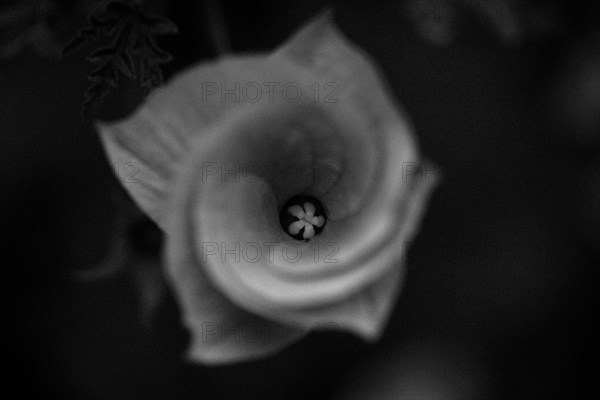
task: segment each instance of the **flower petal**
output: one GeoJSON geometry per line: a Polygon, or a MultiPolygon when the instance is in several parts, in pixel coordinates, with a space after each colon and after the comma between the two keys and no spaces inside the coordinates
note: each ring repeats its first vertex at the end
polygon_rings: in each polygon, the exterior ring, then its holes
{"type": "MultiPolygon", "coordinates": [[[[165,258],[169,280],[176,289],[175,294],[182,309],[183,320],[191,335],[191,341],[187,353],[189,359],[198,362],[208,364],[228,363],[262,357],[277,351],[302,337],[306,331],[298,326],[284,325],[266,320],[242,309],[223,296],[206,275],[194,251],[194,244],[189,233],[191,221],[187,218],[190,198],[180,191],[171,200],[170,226],[165,258]],[[187,225],[189,229],[180,229],[187,225]]],[[[193,172],[180,177],[184,185],[189,178],[196,179],[193,172]]]]}
{"type": "Polygon", "coordinates": [[[307,202],[305,203],[304,204],[304,208],[306,212],[306,217],[309,218],[313,217],[315,212],[315,207],[312,203],[308,202],[307,202]]]}
{"type": "Polygon", "coordinates": [[[311,218],[311,223],[316,226],[319,227],[323,226],[325,222],[325,220],[323,216],[315,216],[311,218]]]}
{"type": "Polygon", "coordinates": [[[299,233],[301,229],[305,227],[305,221],[301,220],[300,220],[292,223],[289,227],[288,231],[293,235],[295,235],[299,233]]]}
{"type": "Polygon", "coordinates": [[[291,215],[295,217],[300,219],[304,218],[305,214],[304,210],[298,205],[294,205],[290,207],[289,206],[288,213],[291,215]]]}
{"type": "Polygon", "coordinates": [[[315,231],[313,226],[309,223],[305,223],[303,237],[304,239],[308,239],[312,238],[315,234],[315,231]]]}

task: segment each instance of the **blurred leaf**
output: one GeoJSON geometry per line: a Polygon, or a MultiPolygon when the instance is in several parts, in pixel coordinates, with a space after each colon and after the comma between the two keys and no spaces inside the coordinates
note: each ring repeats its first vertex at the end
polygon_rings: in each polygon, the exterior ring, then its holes
{"type": "Polygon", "coordinates": [[[151,31],[160,34],[174,34],[178,33],[178,29],[176,25],[171,21],[165,18],[161,17],[142,15],[142,20],[145,25],[148,26],[151,31]]]}
{"type": "Polygon", "coordinates": [[[83,116],[89,115],[90,108],[97,106],[111,88],[117,88],[119,74],[135,80],[138,75],[136,69],[136,58],[139,62],[141,79],[140,83],[146,93],[163,82],[160,64],[173,60],[171,54],[159,47],[156,41],[156,34],[170,34],[178,32],[176,25],[171,21],[165,18],[146,14],[137,3],[115,1],[107,4],[103,15],[93,15],[88,18],[88,26],[80,31],[63,49],[62,55],[71,54],[99,37],[100,33],[113,38],[110,45],[97,48],[86,58],[89,62],[103,64],[91,72],[87,77],[92,81],[92,85],[86,90],[83,105],[83,116]]]}

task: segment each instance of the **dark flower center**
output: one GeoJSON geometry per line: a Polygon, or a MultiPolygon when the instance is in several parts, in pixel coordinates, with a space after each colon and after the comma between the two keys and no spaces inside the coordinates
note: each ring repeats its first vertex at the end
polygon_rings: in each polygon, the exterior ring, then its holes
{"type": "Polygon", "coordinates": [[[285,232],[296,239],[308,241],[313,237],[321,232],[325,225],[327,220],[323,206],[319,200],[310,196],[295,196],[286,202],[280,212],[280,223],[285,232]]]}

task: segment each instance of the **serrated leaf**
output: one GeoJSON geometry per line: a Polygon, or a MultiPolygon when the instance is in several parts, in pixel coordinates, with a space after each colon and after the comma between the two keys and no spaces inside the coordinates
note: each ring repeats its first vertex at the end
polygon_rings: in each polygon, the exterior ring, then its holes
{"type": "Polygon", "coordinates": [[[112,45],[101,47],[93,51],[87,58],[87,60],[93,63],[101,62],[103,59],[115,57],[117,53],[117,49],[112,45]]]}
{"type": "Polygon", "coordinates": [[[149,37],[147,41],[148,48],[150,49],[153,54],[153,58],[159,63],[164,63],[168,62],[172,60],[172,55],[169,53],[161,49],[158,45],[153,37],[149,37]]]}
{"type": "Polygon", "coordinates": [[[134,62],[132,56],[129,51],[125,51],[121,53],[121,57],[125,64],[126,64],[127,68],[130,73],[130,77],[134,78],[135,80],[136,76],[136,71],[134,62]]]}
{"type": "Polygon", "coordinates": [[[120,74],[135,79],[137,71],[134,56],[138,57],[140,63],[141,85],[145,88],[152,88],[163,83],[162,72],[159,65],[172,60],[172,55],[159,47],[153,35],[157,34],[178,33],[176,25],[171,21],[163,17],[146,15],[137,3],[129,3],[121,1],[113,1],[106,6],[104,15],[93,15],[88,18],[88,27],[80,31],[77,36],[63,49],[63,54],[71,53],[98,37],[100,32],[113,38],[110,45],[97,48],[87,57],[88,61],[101,65],[89,73],[88,77],[93,83],[86,91],[84,95],[84,107],[85,111],[107,93],[111,87],[116,88],[120,74]]]}
{"type": "Polygon", "coordinates": [[[120,54],[114,57],[113,56],[112,62],[115,67],[119,71],[124,75],[130,78],[134,78],[135,74],[133,64],[131,58],[129,62],[127,61],[126,61],[120,54]]]}
{"type": "Polygon", "coordinates": [[[170,20],[166,18],[157,16],[150,16],[140,12],[140,21],[151,31],[157,34],[178,34],[178,27],[170,20]]]}

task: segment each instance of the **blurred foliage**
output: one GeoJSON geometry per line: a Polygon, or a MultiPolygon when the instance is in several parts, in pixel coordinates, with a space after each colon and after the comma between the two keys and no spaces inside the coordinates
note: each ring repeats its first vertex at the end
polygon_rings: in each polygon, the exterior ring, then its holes
{"type": "Polygon", "coordinates": [[[83,104],[83,110],[84,117],[88,117],[90,113],[102,100],[112,88],[117,88],[120,75],[136,79],[139,71],[141,85],[147,95],[153,88],[162,84],[163,76],[160,65],[172,60],[171,54],[160,48],[156,41],[156,36],[164,34],[174,34],[178,32],[177,26],[171,21],[164,17],[147,14],[138,3],[117,1],[107,4],[104,12],[99,15],[91,15],[88,19],[88,26],[82,29],[78,33],[62,50],[63,55],[70,54],[99,38],[101,34],[113,38],[109,45],[96,48],[88,57],[88,61],[100,65],[89,74],[88,78],[92,83],[85,92],[83,104]]]}
{"type": "Polygon", "coordinates": [[[555,2],[540,3],[532,2],[517,2],[509,0],[487,0],[483,1],[463,0],[408,0],[401,3],[401,12],[407,14],[412,20],[417,30],[423,38],[433,44],[443,46],[454,42],[459,34],[460,27],[466,24],[468,20],[475,21],[483,26],[494,35],[497,40],[507,46],[515,46],[536,38],[541,38],[555,34],[563,28],[559,7],[555,2]]]}
{"type": "Polygon", "coordinates": [[[60,25],[61,16],[65,14],[62,4],[55,1],[23,0],[8,4],[0,8],[0,60],[5,60],[15,56],[26,48],[30,48],[39,55],[46,57],[52,57],[59,54],[60,42],[57,33],[57,25],[60,25]]]}

